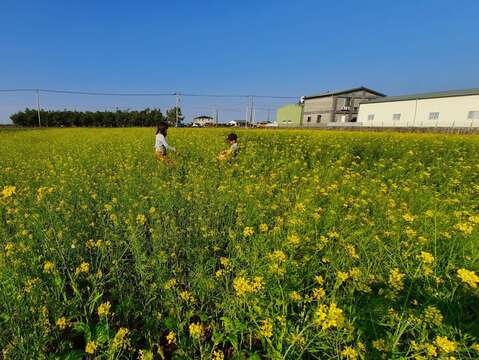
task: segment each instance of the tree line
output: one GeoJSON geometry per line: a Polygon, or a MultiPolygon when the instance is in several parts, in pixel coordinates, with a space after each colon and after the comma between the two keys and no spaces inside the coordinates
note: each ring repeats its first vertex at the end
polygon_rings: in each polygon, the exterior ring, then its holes
{"type": "MultiPolygon", "coordinates": [[[[177,108],[174,107],[167,110],[165,116],[158,107],[158,109],[130,110],[102,111],[76,111],[64,110],[60,111],[54,110],[40,110],[40,121],[42,127],[149,127],[156,126],[160,121],[165,121],[172,125],[176,123],[177,108]]],[[[20,111],[10,116],[14,125],[22,127],[39,127],[38,110],[26,108],[24,111],[20,111]]],[[[178,107],[178,120],[180,122],[184,119],[180,107],[178,107]]]]}

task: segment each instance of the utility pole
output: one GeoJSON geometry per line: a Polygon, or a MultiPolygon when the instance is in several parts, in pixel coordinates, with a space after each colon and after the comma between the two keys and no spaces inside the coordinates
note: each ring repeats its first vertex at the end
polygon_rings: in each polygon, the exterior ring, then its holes
{"type": "Polygon", "coordinates": [[[252,96],[250,96],[250,106],[249,117],[249,121],[251,125],[253,124],[254,114],[254,97],[252,96]]]}
{"type": "Polygon", "coordinates": [[[249,107],[247,106],[246,106],[245,121],[245,128],[249,127],[247,126],[248,124],[249,111],[249,107]]]}
{"type": "Polygon", "coordinates": [[[178,127],[179,113],[180,96],[180,94],[179,93],[175,93],[176,97],[176,118],[175,127],[178,127]]]}
{"type": "Polygon", "coordinates": [[[39,91],[37,88],[36,92],[37,102],[37,109],[38,123],[39,127],[41,127],[41,123],[40,106],[40,98],[39,91]]]}

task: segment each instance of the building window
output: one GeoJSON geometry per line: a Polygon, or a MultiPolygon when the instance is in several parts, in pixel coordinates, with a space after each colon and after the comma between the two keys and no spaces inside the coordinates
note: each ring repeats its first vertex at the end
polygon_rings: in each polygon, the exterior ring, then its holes
{"type": "Polygon", "coordinates": [[[368,121],[373,121],[375,117],[375,114],[369,114],[368,117],[368,121]]]}
{"type": "Polygon", "coordinates": [[[468,119],[479,119],[479,111],[469,111],[468,114],[468,119]]]}
{"type": "Polygon", "coordinates": [[[320,123],[321,121],[321,115],[317,115],[316,119],[316,123],[320,123]]]}
{"type": "Polygon", "coordinates": [[[400,113],[396,113],[394,114],[393,115],[393,121],[399,121],[401,117],[401,114],[400,113]]]}
{"type": "Polygon", "coordinates": [[[307,118],[307,122],[310,123],[311,121],[311,116],[308,116],[307,118]]]}
{"type": "Polygon", "coordinates": [[[347,107],[350,107],[351,105],[351,100],[353,100],[349,97],[345,99],[345,105],[343,106],[347,107]]]}
{"type": "Polygon", "coordinates": [[[435,120],[439,119],[439,112],[430,112],[429,115],[429,120],[435,120]]]}

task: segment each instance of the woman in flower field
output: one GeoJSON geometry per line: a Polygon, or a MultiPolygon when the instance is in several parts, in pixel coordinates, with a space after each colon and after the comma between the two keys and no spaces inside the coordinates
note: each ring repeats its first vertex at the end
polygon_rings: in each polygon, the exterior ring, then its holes
{"type": "Polygon", "coordinates": [[[218,155],[218,159],[222,161],[235,159],[239,152],[239,146],[237,142],[237,135],[234,133],[230,133],[227,137],[225,141],[230,145],[230,149],[224,150],[218,155]]]}
{"type": "Polygon", "coordinates": [[[168,144],[166,140],[167,134],[168,124],[165,122],[160,122],[157,128],[156,134],[155,149],[155,156],[157,160],[162,161],[168,164],[172,163],[170,159],[168,159],[167,154],[167,150],[170,150],[176,153],[176,149],[168,144]]]}

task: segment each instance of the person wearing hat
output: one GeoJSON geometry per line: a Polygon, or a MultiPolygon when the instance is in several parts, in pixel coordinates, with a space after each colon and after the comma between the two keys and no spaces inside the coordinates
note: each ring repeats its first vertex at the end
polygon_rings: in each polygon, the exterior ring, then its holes
{"type": "Polygon", "coordinates": [[[221,152],[218,156],[219,161],[233,160],[238,155],[239,151],[239,146],[237,142],[237,135],[234,133],[232,133],[227,136],[226,141],[230,146],[230,148],[221,152]]]}

